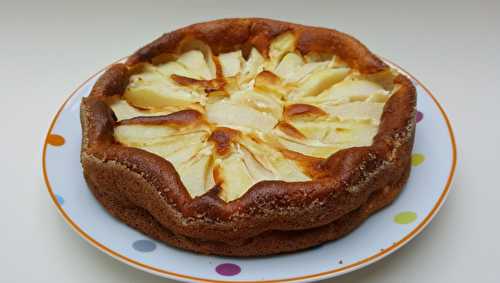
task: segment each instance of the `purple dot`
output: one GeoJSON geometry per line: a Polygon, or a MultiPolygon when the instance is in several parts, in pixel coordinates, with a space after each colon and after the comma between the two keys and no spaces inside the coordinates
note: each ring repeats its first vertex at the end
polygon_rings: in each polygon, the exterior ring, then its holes
{"type": "Polygon", "coordinates": [[[217,273],[224,276],[233,276],[238,274],[241,272],[241,268],[238,265],[230,263],[225,263],[218,265],[215,269],[217,273]]]}
{"type": "Polygon", "coordinates": [[[132,245],[132,247],[136,250],[140,252],[151,252],[155,250],[156,249],[156,245],[153,241],[147,240],[136,240],[132,245]]]}
{"type": "Polygon", "coordinates": [[[417,123],[421,121],[423,119],[424,115],[422,112],[418,111],[417,110],[416,117],[416,121],[417,123]]]}

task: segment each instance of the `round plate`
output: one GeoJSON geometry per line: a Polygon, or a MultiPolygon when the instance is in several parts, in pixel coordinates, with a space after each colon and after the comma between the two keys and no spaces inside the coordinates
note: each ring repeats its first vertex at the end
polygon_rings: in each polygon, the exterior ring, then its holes
{"type": "Polygon", "coordinates": [[[173,248],[149,238],[116,220],[103,209],[90,192],[84,180],[80,163],[81,130],[79,116],[79,106],[82,97],[87,96],[102,70],[83,83],[63,104],[55,116],[48,131],[43,150],[43,173],[48,190],[59,212],[74,230],[95,247],[121,261],[137,268],[168,278],[191,282],[304,282],[334,277],[361,268],[381,259],[401,247],[421,231],[435,215],[446,198],[454,172],[456,160],[455,143],[450,123],[443,109],[431,93],[417,80],[393,64],[388,63],[414,79],[418,95],[418,109],[416,138],[412,159],[413,168],[407,185],[393,204],[373,215],[357,229],[341,239],[304,251],[270,257],[250,258],[233,258],[201,255],[173,248]]]}

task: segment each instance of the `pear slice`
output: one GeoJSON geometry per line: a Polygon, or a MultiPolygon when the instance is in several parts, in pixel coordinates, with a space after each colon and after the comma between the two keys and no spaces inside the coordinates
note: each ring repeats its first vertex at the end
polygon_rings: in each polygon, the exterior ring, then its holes
{"type": "Polygon", "coordinates": [[[252,154],[256,161],[266,169],[272,172],[275,179],[292,182],[297,181],[303,181],[310,180],[310,177],[306,176],[295,162],[285,158],[281,152],[260,140],[254,140],[247,137],[243,137],[240,142],[248,152],[252,154]]]}
{"type": "Polygon", "coordinates": [[[209,122],[215,123],[220,126],[226,126],[230,127],[232,126],[255,129],[266,132],[271,130],[277,123],[277,119],[267,113],[258,111],[253,108],[246,105],[239,104],[235,104],[225,99],[216,102],[213,104],[208,104],[206,107],[206,114],[209,122]]]}
{"type": "Polygon", "coordinates": [[[314,140],[321,140],[325,135],[329,128],[334,127],[332,122],[326,120],[312,121],[302,120],[304,121],[294,120],[292,123],[293,126],[304,135],[307,139],[314,140]]]}
{"type": "Polygon", "coordinates": [[[376,134],[379,128],[367,121],[363,122],[364,121],[352,121],[348,123],[343,123],[343,125],[332,129],[327,133],[323,139],[326,142],[331,142],[342,148],[346,148],[358,146],[368,146],[372,144],[373,138],[376,134]]]}
{"type": "Polygon", "coordinates": [[[338,147],[334,145],[325,144],[320,141],[316,139],[305,139],[301,138],[299,139],[282,132],[280,129],[276,129],[272,132],[274,133],[274,137],[270,138],[272,141],[277,142],[283,147],[289,150],[313,157],[325,158],[337,151],[338,147]]]}
{"type": "Polygon", "coordinates": [[[118,122],[119,121],[135,117],[146,116],[154,116],[167,115],[174,112],[180,110],[176,107],[167,107],[163,108],[159,111],[154,111],[142,110],[132,106],[128,104],[126,100],[119,99],[113,102],[109,105],[116,117],[118,122]]]}
{"type": "Polygon", "coordinates": [[[286,54],[281,61],[275,70],[275,73],[282,78],[286,79],[291,77],[294,73],[297,70],[301,68],[304,64],[303,58],[299,55],[297,53],[291,52],[287,54],[286,54]]]}
{"type": "Polygon", "coordinates": [[[135,146],[139,147],[164,143],[172,144],[178,141],[187,142],[183,139],[192,140],[195,142],[201,141],[208,136],[207,131],[197,130],[193,130],[186,132],[180,132],[179,130],[163,125],[143,125],[137,124],[135,125],[120,125],[114,128],[114,138],[120,143],[130,146],[135,146]]]}
{"type": "Polygon", "coordinates": [[[255,78],[254,89],[259,92],[272,94],[273,95],[280,99],[285,96],[290,91],[284,84],[281,79],[270,71],[263,71],[258,74],[255,78]]]}
{"type": "Polygon", "coordinates": [[[254,182],[240,154],[235,153],[224,159],[220,163],[217,171],[218,179],[222,181],[220,185],[222,189],[219,194],[220,197],[227,202],[229,202],[242,196],[254,183],[254,182]]]}
{"type": "Polygon", "coordinates": [[[174,86],[172,82],[155,71],[143,73],[130,84],[125,91],[124,98],[132,105],[140,108],[147,109],[162,108],[172,106],[186,106],[198,102],[202,99],[201,95],[184,88],[174,86]]]}
{"type": "Polygon", "coordinates": [[[286,54],[294,51],[296,46],[297,40],[296,36],[291,32],[286,32],[281,34],[274,39],[271,43],[269,47],[269,58],[270,60],[266,62],[266,69],[273,71],[285,55],[286,54]]]}
{"type": "Polygon", "coordinates": [[[163,126],[141,125],[138,124],[134,125],[120,125],[114,128],[114,136],[117,141],[123,144],[127,145],[140,146],[157,143],[176,133],[178,130],[170,127],[163,126]]]}
{"type": "Polygon", "coordinates": [[[236,76],[241,70],[244,61],[241,50],[240,50],[232,52],[220,54],[218,57],[220,64],[222,68],[222,72],[225,77],[229,77],[236,76]]]}
{"type": "Polygon", "coordinates": [[[360,120],[367,119],[371,119],[373,123],[378,124],[383,111],[384,105],[383,103],[363,102],[355,102],[337,105],[329,105],[322,108],[332,116],[340,117],[342,119],[356,119],[360,120]]]}
{"type": "Polygon", "coordinates": [[[190,71],[181,64],[177,62],[173,61],[166,63],[157,66],[157,71],[159,72],[167,78],[170,79],[171,75],[175,74],[175,75],[192,78],[195,79],[200,79],[201,77],[190,71]]]}
{"type": "Polygon", "coordinates": [[[252,80],[255,76],[263,70],[263,65],[265,61],[264,58],[259,52],[256,48],[252,48],[248,59],[245,63],[239,76],[239,80],[240,85],[246,83],[247,83],[252,80]]]}
{"type": "Polygon", "coordinates": [[[176,150],[169,150],[169,145],[163,144],[166,146],[162,147],[157,145],[153,147],[144,147],[143,149],[147,150],[160,156],[164,158],[173,164],[175,168],[180,168],[181,164],[182,164],[195,156],[198,152],[202,150],[205,146],[201,141],[195,143],[194,141],[186,144],[180,148],[176,150]]]}
{"type": "Polygon", "coordinates": [[[177,62],[183,65],[186,69],[200,77],[205,80],[209,80],[214,78],[206,61],[204,55],[201,51],[197,50],[191,50],[184,53],[178,58],[177,62]]]}
{"type": "Polygon", "coordinates": [[[283,157],[277,159],[273,159],[272,162],[278,173],[279,179],[289,182],[295,182],[308,181],[312,179],[304,174],[296,163],[283,157]]]}
{"type": "Polygon", "coordinates": [[[373,138],[376,134],[379,126],[370,119],[361,119],[353,120],[337,121],[330,119],[311,122],[312,121],[294,121],[293,124],[298,130],[306,136],[309,141],[314,141],[328,145],[335,146],[339,148],[345,148],[355,146],[367,146],[371,144],[373,138]]]}
{"type": "MultiPolygon", "coordinates": [[[[237,76],[235,77],[228,77],[224,78],[225,83],[224,84],[224,91],[227,92],[228,97],[229,95],[229,94],[240,90],[241,88],[238,81],[238,77],[237,76]]],[[[208,94],[211,95],[211,93],[208,94]]]]}
{"type": "Polygon", "coordinates": [[[255,184],[256,183],[265,180],[275,180],[276,176],[270,170],[265,168],[263,164],[259,163],[259,161],[246,149],[242,147],[241,146],[240,150],[242,154],[244,163],[248,169],[251,176],[255,184]]]}
{"type": "Polygon", "coordinates": [[[383,87],[374,82],[366,80],[345,80],[341,82],[336,84],[328,90],[318,96],[317,98],[319,101],[330,102],[334,103],[336,102],[345,102],[362,101],[366,100],[369,96],[376,93],[383,94],[387,93],[383,88],[383,87]]]}
{"type": "MultiPolygon", "coordinates": [[[[216,59],[209,45],[202,41],[197,39],[191,38],[185,38],[180,44],[179,49],[183,54],[190,51],[194,51],[201,52],[204,58],[205,63],[208,68],[208,73],[204,70],[205,77],[203,76],[199,79],[206,79],[204,80],[214,79],[217,77],[218,67],[216,63],[216,59]],[[208,77],[205,75],[209,75],[208,77]]],[[[183,64],[183,63],[178,60],[179,63],[183,64]]],[[[200,61],[199,61],[202,65],[204,64],[200,61]]],[[[193,68],[197,68],[196,66],[193,68]]],[[[197,73],[199,72],[194,72],[197,73]]]]}
{"type": "Polygon", "coordinates": [[[136,73],[130,76],[129,80],[129,84],[128,86],[133,88],[134,86],[139,85],[147,85],[156,84],[165,80],[165,77],[159,72],[158,71],[156,67],[150,64],[142,64],[138,66],[137,65],[136,69],[141,71],[138,73],[136,73]]]}
{"type": "Polygon", "coordinates": [[[186,162],[179,166],[178,170],[181,180],[188,191],[192,198],[203,194],[207,191],[206,182],[207,177],[209,174],[209,170],[212,157],[210,154],[210,150],[201,150],[198,154],[186,162]]]}
{"type": "Polygon", "coordinates": [[[161,108],[171,106],[187,106],[194,103],[198,103],[203,100],[202,96],[193,92],[180,88],[173,87],[165,82],[159,82],[159,83],[148,85],[144,85],[127,88],[124,94],[124,98],[132,105],[140,108],[147,109],[161,108]]]}
{"type": "Polygon", "coordinates": [[[324,90],[330,87],[334,84],[344,79],[347,75],[350,70],[349,68],[338,68],[336,69],[327,69],[316,72],[311,75],[301,86],[290,93],[289,98],[291,100],[296,100],[303,97],[310,96],[316,96],[324,90]]]}
{"type": "Polygon", "coordinates": [[[327,145],[311,145],[304,143],[294,141],[280,137],[278,137],[279,142],[287,149],[293,151],[309,156],[321,158],[326,158],[334,153],[339,150],[339,146],[327,145]]]}
{"type": "Polygon", "coordinates": [[[277,159],[283,156],[275,149],[266,144],[261,140],[255,140],[247,136],[243,136],[239,142],[243,149],[250,153],[254,159],[266,169],[270,171],[276,177],[278,173],[271,162],[271,159],[277,159]]]}
{"type": "Polygon", "coordinates": [[[315,120],[319,118],[324,118],[328,114],[320,108],[316,106],[308,104],[303,104],[299,103],[297,104],[288,104],[284,109],[284,113],[285,119],[290,121],[299,119],[300,120],[315,120]]]}
{"type": "Polygon", "coordinates": [[[379,103],[383,103],[387,102],[387,101],[394,92],[392,92],[388,94],[385,92],[375,92],[368,96],[365,101],[368,102],[379,103]]]}
{"type": "Polygon", "coordinates": [[[260,111],[268,112],[277,120],[281,119],[283,111],[283,106],[280,100],[273,95],[264,94],[250,90],[245,91],[240,91],[232,94],[231,101],[237,102],[239,104],[247,105],[260,111]]]}
{"type": "Polygon", "coordinates": [[[129,85],[125,91],[124,97],[131,105],[145,109],[149,109],[160,108],[170,106],[184,106],[201,101],[201,96],[186,89],[174,86],[172,83],[153,67],[147,66],[142,73],[131,76],[129,85]]]}
{"type": "Polygon", "coordinates": [[[312,63],[308,63],[304,64],[298,68],[293,70],[285,77],[284,76],[285,83],[291,84],[294,85],[298,85],[305,80],[312,74],[326,69],[328,65],[328,62],[310,62],[312,63]]]}

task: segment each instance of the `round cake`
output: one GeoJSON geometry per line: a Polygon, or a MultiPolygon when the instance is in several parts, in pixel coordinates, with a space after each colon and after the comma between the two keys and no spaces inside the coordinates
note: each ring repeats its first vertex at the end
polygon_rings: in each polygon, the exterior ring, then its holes
{"type": "Polygon", "coordinates": [[[83,99],[81,105],[82,143],[81,158],[85,179],[96,198],[113,216],[149,236],[173,246],[201,253],[232,256],[259,256],[295,251],[318,245],[345,235],[361,224],[368,216],[392,202],[403,188],[409,174],[415,128],[416,92],[410,80],[387,65],[356,39],[335,30],[256,18],[218,20],[196,24],[165,34],[132,54],[125,62],[112,65],[96,82],[89,96],[83,99]]]}

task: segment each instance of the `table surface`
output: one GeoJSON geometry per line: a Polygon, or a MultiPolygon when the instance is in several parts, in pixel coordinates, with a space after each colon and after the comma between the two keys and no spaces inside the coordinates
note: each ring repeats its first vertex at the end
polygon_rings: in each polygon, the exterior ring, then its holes
{"type": "Polygon", "coordinates": [[[46,190],[41,173],[41,153],[43,140],[51,119],[61,103],[81,82],[98,70],[165,32],[192,23],[216,18],[246,16],[268,17],[308,24],[335,28],[353,35],[369,46],[372,51],[403,66],[429,87],[445,108],[454,126],[458,148],[458,164],[453,187],[447,201],[438,215],[422,233],[399,251],[385,259],[368,267],[327,282],[500,282],[500,232],[497,207],[500,201],[500,189],[497,182],[500,134],[498,107],[500,102],[500,1],[388,1],[295,1],[65,1],[17,1],[2,4],[0,10],[1,51],[0,56],[0,97],[4,99],[0,119],[2,126],[0,173],[4,181],[0,217],[1,235],[0,282],[172,282],[127,266],[93,248],[73,232],[58,214],[46,190]]]}

